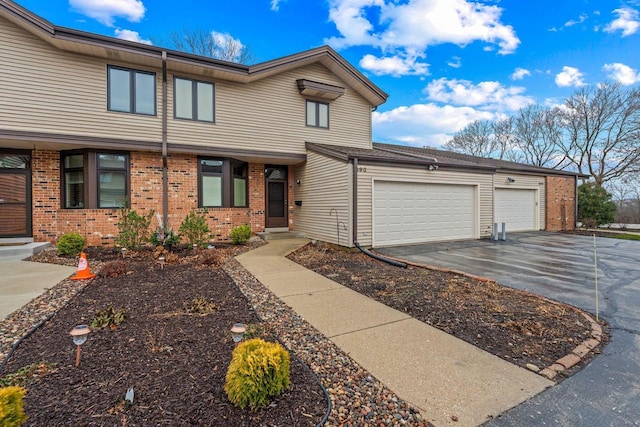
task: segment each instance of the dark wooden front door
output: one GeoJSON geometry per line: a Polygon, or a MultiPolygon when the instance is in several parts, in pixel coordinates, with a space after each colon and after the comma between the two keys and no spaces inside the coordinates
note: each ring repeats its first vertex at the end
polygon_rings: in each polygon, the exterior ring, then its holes
{"type": "Polygon", "coordinates": [[[0,151],[0,237],[32,237],[31,218],[31,181],[30,154],[14,151],[0,151]]]}
{"type": "Polygon", "coordinates": [[[287,185],[287,167],[275,166],[267,166],[265,170],[266,192],[266,228],[273,228],[288,227],[287,185]]]}

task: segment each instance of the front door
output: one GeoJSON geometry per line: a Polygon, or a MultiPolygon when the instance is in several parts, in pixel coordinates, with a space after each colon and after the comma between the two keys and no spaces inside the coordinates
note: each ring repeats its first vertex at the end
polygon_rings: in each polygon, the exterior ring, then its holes
{"type": "Polygon", "coordinates": [[[288,227],[287,184],[287,166],[268,166],[265,168],[266,202],[266,228],[275,228],[288,227]]]}
{"type": "Polygon", "coordinates": [[[31,220],[31,180],[30,153],[14,150],[0,150],[0,238],[13,237],[32,237],[31,220]]]}

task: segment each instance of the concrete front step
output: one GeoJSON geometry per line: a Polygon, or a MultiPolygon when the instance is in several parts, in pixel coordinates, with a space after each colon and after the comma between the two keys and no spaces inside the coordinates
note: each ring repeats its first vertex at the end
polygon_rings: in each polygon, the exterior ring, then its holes
{"type": "Polygon", "coordinates": [[[0,259],[5,259],[9,258],[14,259],[20,259],[28,257],[41,251],[52,245],[48,242],[24,242],[24,239],[21,241],[16,240],[12,242],[6,242],[10,239],[0,239],[0,259]]]}
{"type": "Polygon", "coordinates": [[[260,232],[256,234],[262,238],[262,239],[267,241],[272,240],[295,239],[299,238],[303,238],[306,236],[302,233],[289,231],[267,231],[265,232],[260,232]]]}

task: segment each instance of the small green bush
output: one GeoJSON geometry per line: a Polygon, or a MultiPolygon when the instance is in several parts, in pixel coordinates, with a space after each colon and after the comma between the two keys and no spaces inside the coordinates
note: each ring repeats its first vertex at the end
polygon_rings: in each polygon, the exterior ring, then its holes
{"type": "Polygon", "coordinates": [[[230,401],[235,405],[243,409],[247,407],[254,410],[267,406],[271,399],[279,395],[289,387],[290,377],[290,355],[280,344],[268,342],[257,338],[242,342],[234,349],[231,362],[226,375],[225,390],[230,401]]]}
{"type": "Polygon", "coordinates": [[[147,241],[151,219],[153,215],[153,210],[146,215],[140,215],[134,210],[126,208],[122,208],[120,211],[120,220],[117,224],[119,231],[115,244],[118,246],[136,250],[140,248],[143,242],[147,241]]]}
{"type": "Polygon", "coordinates": [[[24,411],[24,404],[23,400],[25,392],[24,388],[13,386],[0,388],[0,426],[7,427],[19,427],[26,421],[27,417],[24,411]]]}
{"type": "Polygon", "coordinates": [[[230,237],[234,245],[235,244],[244,244],[252,237],[252,232],[250,226],[245,224],[245,225],[238,226],[233,228],[230,233],[230,237]]]}
{"type": "Polygon", "coordinates": [[[119,325],[125,321],[126,317],[126,312],[125,308],[115,309],[111,304],[105,309],[97,311],[93,320],[91,324],[91,329],[98,330],[107,327],[114,329],[119,325]]]}
{"type": "Polygon", "coordinates": [[[63,255],[77,255],[81,253],[86,244],[86,240],[83,236],[78,233],[68,233],[61,236],[58,241],[57,246],[58,252],[63,255]]]}
{"type": "Polygon", "coordinates": [[[171,228],[164,227],[158,227],[152,234],[149,240],[154,246],[175,245],[180,244],[180,235],[174,233],[171,228]]]}
{"type": "Polygon", "coordinates": [[[202,247],[207,241],[210,233],[210,230],[206,223],[206,218],[204,214],[199,214],[192,210],[184,219],[180,226],[179,231],[185,238],[190,248],[195,244],[202,247]]]}

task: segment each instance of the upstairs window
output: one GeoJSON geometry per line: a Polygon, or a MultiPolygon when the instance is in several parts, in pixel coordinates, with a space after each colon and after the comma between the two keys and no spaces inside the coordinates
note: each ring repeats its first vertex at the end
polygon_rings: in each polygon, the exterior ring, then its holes
{"type": "Polygon", "coordinates": [[[156,78],[155,73],[124,68],[108,66],[108,110],[113,111],[132,113],[150,115],[156,115],[156,78]]]}
{"type": "Polygon", "coordinates": [[[214,84],[211,83],[175,77],[174,80],[174,114],[175,118],[201,121],[214,122],[214,84]]]}
{"type": "Polygon", "coordinates": [[[329,128],[329,104],[316,101],[306,100],[306,125],[310,127],[329,128]]]}
{"type": "Polygon", "coordinates": [[[62,174],[63,208],[73,209],[118,208],[125,207],[129,189],[128,177],[129,173],[129,155],[125,153],[97,152],[86,150],[63,153],[62,158],[62,174]]]}
{"type": "Polygon", "coordinates": [[[242,162],[231,159],[205,158],[200,158],[198,171],[199,173],[199,207],[248,207],[248,167],[247,163],[242,162]]]}

